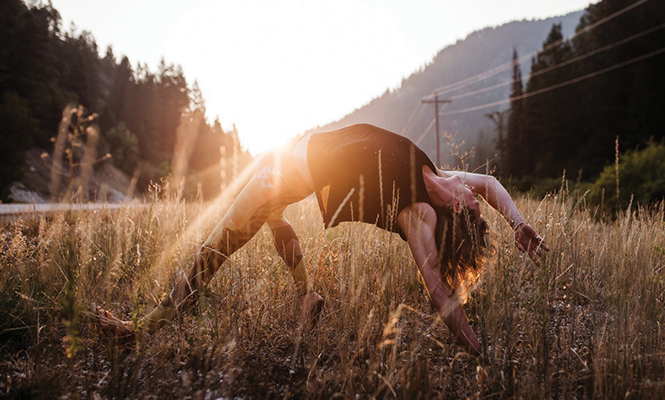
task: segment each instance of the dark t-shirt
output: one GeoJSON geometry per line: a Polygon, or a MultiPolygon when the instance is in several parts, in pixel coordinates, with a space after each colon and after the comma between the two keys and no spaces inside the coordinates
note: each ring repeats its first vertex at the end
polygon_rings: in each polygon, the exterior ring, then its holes
{"type": "Polygon", "coordinates": [[[360,221],[375,224],[379,227],[399,234],[405,240],[407,239],[397,223],[397,216],[406,207],[417,202],[425,202],[431,204],[423,179],[422,166],[427,165],[432,171],[436,171],[434,165],[424,152],[407,138],[378,127],[366,124],[357,124],[334,131],[313,134],[309,141],[307,157],[319,205],[326,228],[334,227],[341,222],[350,221],[360,221]]]}

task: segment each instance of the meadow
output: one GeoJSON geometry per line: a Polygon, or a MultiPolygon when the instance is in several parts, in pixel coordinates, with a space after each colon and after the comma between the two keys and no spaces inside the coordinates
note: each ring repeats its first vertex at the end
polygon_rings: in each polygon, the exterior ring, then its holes
{"type": "Polygon", "coordinates": [[[318,325],[311,331],[300,324],[291,275],[276,251],[266,227],[223,265],[195,309],[156,334],[123,348],[97,333],[88,308],[94,302],[127,319],[137,321],[161,299],[192,262],[195,249],[221,217],[228,202],[209,203],[176,201],[155,191],[148,206],[88,212],[66,212],[2,222],[0,246],[0,398],[181,398],[210,399],[317,398],[324,399],[407,398],[659,399],[665,397],[665,331],[663,327],[665,282],[665,204],[644,208],[632,207],[612,218],[587,204],[583,196],[564,185],[561,190],[542,199],[517,198],[518,207],[552,249],[539,268],[514,248],[512,232],[498,214],[485,207],[495,245],[479,281],[463,306],[486,351],[479,359],[463,353],[432,308],[406,244],[397,236],[364,224],[345,224],[325,232],[314,200],[310,198],[287,209],[287,216],[298,233],[314,288],[325,298],[326,306],[318,325]]]}

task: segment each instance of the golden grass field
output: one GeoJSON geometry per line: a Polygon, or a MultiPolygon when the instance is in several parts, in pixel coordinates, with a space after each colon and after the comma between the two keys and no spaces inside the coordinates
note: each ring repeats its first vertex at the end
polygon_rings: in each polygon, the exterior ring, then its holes
{"type": "Polygon", "coordinates": [[[190,267],[195,249],[223,214],[225,205],[192,204],[156,198],[147,207],[77,213],[68,212],[3,222],[0,243],[0,398],[192,398],[196,399],[329,398],[434,398],[661,399],[665,397],[665,340],[664,317],[665,267],[665,204],[647,210],[633,208],[614,219],[601,218],[571,191],[541,200],[518,198],[518,207],[552,249],[539,268],[515,249],[510,229],[495,211],[484,209],[497,245],[464,308],[486,351],[479,359],[464,354],[435,314],[406,244],[397,236],[364,224],[345,224],[325,232],[315,202],[310,198],[288,209],[286,214],[299,236],[315,289],[326,299],[326,307],[315,330],[304,330],[298,319],[297,301],[288,270],[274,248],[269,231],[265,228],[222,267],[196,308],[156,334],[123,349],[98,335],[90,318],[89,305],[94,301],[126,319],[137,321],[174,285],[179,270],[190,267]]]}

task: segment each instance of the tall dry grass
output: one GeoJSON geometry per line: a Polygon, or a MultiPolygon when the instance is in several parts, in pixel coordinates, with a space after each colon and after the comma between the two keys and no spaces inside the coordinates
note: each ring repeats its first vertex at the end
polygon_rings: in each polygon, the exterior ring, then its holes
{"type": "Polygon", "coordinates": [[[10,397],[133,398],[478,398],[663,398],[665,391],[664,293],[665,261],[664,205],[647,209],[630,209],[614,220],[602,220],[575,195],[565,191],[540,201],[519,198],[518,206],[552,249],[539,269],[514,248],[512,233],[496,212],[485,209],[497,246],[465,307],[471,323],[484,346],[485,354],[477,359],[464,354],[433,311],[407,246],[396,236],[363,224],[345,224],[324,233],[315,202],[309,199],[286,211],[300,239],[315,289],[326,299],[326,307],[318,326],[310,332],[301,327],[290,273],[274,249],[270,233],[265,229],[223,265],[195,309],[151,337],[145,337],[129,348],[119,348],[96,334],[86,307],[93,301],[135,322],[161,299],[191,263],[196,247],[223,214],[223,207],[210,211],[207,204],[178,202],[156,196],[149,207],[79,213],[67,212],[3,223],[0,239],[0,394],[10,397]]]}

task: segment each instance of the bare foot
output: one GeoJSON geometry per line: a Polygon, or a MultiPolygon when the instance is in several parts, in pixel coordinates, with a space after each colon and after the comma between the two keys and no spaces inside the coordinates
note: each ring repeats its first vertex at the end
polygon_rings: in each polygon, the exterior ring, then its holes
{"type": "Polygon", "coordinates": [[[301,310],[301,316],[302,320],[308,323],[310,328],[313,328],[317,323],[324,306],[324,299],[316,292],[312,291],[300,297],[299,302],[301,310]]]}
{"type": "Polygon", "coordinates": [[[100,307],[93,304],[91,307],[92,311],[96,318],[97,328],[106,336],[115,340],[116,344],[127,344],[132,342],[136,339],[136,335],[132,328],[133,324],[129,321],[123,321],[113,316],[110,312],[105,310],[100,307]]]}

